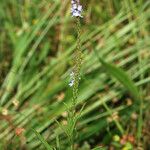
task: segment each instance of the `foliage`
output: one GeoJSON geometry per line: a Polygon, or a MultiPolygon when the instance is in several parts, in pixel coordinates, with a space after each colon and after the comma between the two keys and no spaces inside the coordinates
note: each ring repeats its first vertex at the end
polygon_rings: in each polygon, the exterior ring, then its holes
{"type": "MultiPolygon", "coordinates": [[[[41,140],[47,141],[51,146],[65,150],[69,147],[67,137],[56,121],[56,120],[66,128],[68,113],[64,102],[69,109],[72,105],[72,93],[71,89],[68,85],[69,81],[69,75],[72,69],[74,53],[76,46],[77,33],[74,29],[74,20],[70,14],[70,0],[46,0],[42,1],[36,0],[29,1],[5,0],[1,0],[0,9],[0,105],[0,149],[40,149],[45,149],[41,140]],[[31,129],[34,129],[34,133],[31,129]]],[[[149,93],[150,81],[149,72],[150,74],[149,32],[150,2],[146,0],[139,0],[137,3],[132,0],[108,0],[104,1],[95,0],[81,1],[84,9],[84,17],[81,22],[81,46],[83,54],[83,61],[81,71],[81,78],[79,88],[79,96],[76,105],[77,115],[85,104],[76,127],[78,135],[75,141],[75,149],[88,150],[101,145],[105,149],[113,147],[122,149],[130,145],[136,149],[139,147],[148,148],[148,140],[147,135],[149,132],[145,124],[148,118],[149,101],[150,97],[149,93]],[[120,141],[113,141],[113,137],[118,135],[120,141]],[[100,63],[97,56],[103,59],[105,63],[100,63]],[[105,72],[107,65],[112,71],[105,72]],[[111,77],[111,73],[115,78],[111,77]],[[140,94],[140,98],[136,97],[140,94]],[[94,52],[96,49],[97,55],[94,52]]]]}

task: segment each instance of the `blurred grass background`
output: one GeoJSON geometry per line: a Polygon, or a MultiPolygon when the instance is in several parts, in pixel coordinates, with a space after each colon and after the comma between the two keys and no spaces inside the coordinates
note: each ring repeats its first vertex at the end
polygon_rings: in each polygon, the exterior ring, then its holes
{"type": "MultiPolygon", "coordinates": [[[[0,105],[0,149],[5,150],[44,149],[41,143],[31,129],[32,127],[36,130],[53,146],[59,145],[57,139],[60,139],[61,149],[67,149],[68,145],[66,137],[64,133],[54,120],[56,119],[65,125],[67,115],[63,101],[70,106],[72,95],[72,90],[68,85],[69,81],[69,77],[73,64],[73,55],[76,45],[76,32],[74,28],[75,24],[74,20],[70,14],[70,0],[45,0],[41,1],[37,0],[1,0],[0,5],[0,105]]],[[[106,149],[121,149],[127,145],[132,145],[132,149],[141,149],[148,150],[150,147],[150,139],[149,106],[150,95],[149,91],[150,85],[150,41],[149,33],[150,27],[150,0],[89,0],[87,1],[80,1],[84,9],[84,17],[81,21],[82,27],[82,34],[81,38],[83,54],[84,59],[82,68],[78,102],[77,108],[80,109],[84,103],[85,105],[82,115],[77,125],[78,133],[79,134],[76,140],[76,149],[87,150],[99,145],[106,146],[106,149]],[[141,95],[141,99],[135,100],[124,86],[118,81],[107,73],[95,55],[94,50],[107,62],[115,64],[115,66],[122,68],[134,82],[141,95]],[[114,138],[119,137],[119,142],[114,138]]]]}

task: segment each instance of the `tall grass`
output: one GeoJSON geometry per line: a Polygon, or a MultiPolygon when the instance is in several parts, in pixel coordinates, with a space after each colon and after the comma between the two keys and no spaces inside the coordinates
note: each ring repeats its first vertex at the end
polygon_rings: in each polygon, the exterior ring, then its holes
{"type": "MultiPolygon", "coordinates": [[[[52,147],[56,147],[62,149],[67,149],[69,145],[66,135],[57,124],[56,119],[65,126],[67,122],[67,112],[65,104],[70,108],[72,105],[72,91],[68,85],[70,70],[73,64],[74,51],[76,47],[76,33],[73,26],[74,21],[70,14],[70,1],[50,0],[39,1],[37,0],[31,1],[1,0],[0,9],[0,84],[1,82],[0,91],[0,148],[9,150],[14,149],[44,149],[43,145],[32,129],[36,130],[52,147]]],[[[143,0],[136,2],[132,0],[111,0],[107,1],[92,0],[80,2],[84,5],[84,19],[81,23],[82,33],[81,38],[82,50],[84,58],[81,71],[81,76],[78,99],[76,103],[76,113],[79,113],[83,105],[86,104],[77,125],[78,137],[75,141],[75,145],[76,149],[88,150],[100,145],[104,145],[108,148],[113,147],[120,149],[128,146],[129,142],[136,150],[139,146],[146,150],[149,145],[144,143],[149,143],[147,136],[149,132],[145,119],[148,118],[149,101],[150,97],[149,93],[150,81],[149,72],[150,68],[149,37],[149,31],[150,5],[149,1],[143,0]],[[107,72],[107,67],[96,58],[99,56],[109,65],[114,64],[116,69],[121,68],[132,84],[122,80],[121,75],[118,77],[114,76],[112,72],[107,72]],[[134,139],[134,143],[125,139],[125,145],[117,141],[114,141],[114,137],[119,137],[121,141],[129,135],[134,139]],[[140,94],[140,98],[135,99],[132,93],[134,86],[140,94]]]]}

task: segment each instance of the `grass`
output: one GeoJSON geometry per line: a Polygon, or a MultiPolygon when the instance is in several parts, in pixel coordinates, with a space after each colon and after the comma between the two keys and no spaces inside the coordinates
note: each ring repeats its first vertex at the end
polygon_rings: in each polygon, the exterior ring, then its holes
{"type": "MultiPolygon", "coordinates": [[[[1,0],[0,9],[0,88],[0,148],[9,150],[14,149],[45,149],[42,143],[36,136],[32,129],[52,146],[58,149],[67,149],[69,146],[68,140],[65,133],[56,122],[57,119],[65,128],[67,121],[67,111],[64,103],[71,108],[72,90],[68,85],[69,81],[69,75],[72,69],[77,34],[74,27],[75,25],[74,19],[70,16],[70,1],[50,0],[39,1],[35,0],[31,1],[1,0]]],[[[76,149],[86,150],[94,148],[100,145],[107,149],[113,147],[116,149],[122,149],[131,145],[136,149],[141,147],[145,150],[149,148],[149,130],[148,125],[149,115],[149,101],[150,97],[149,93],[150,81],[149,72],[150,68],[149,37],[149,31],[150,5],[149,1],[143,0],[136,2],[132,0],[111,0],[107,1],[92,0],[88,1],[81,1],[84,8],[84,17],[81,21],[81,47],[83,54],[83,62],[81,70],[81,78],[79,88],[79,94],[76,106],[77,112],[85,105],[77,124],[78,138],[75,139],[75,145],[76,149]],[[105,63],[99,62],[97,56],[103,59],[105,63]],[[119,141],[114,141],[114,136],[119,136],[119,141]],[[141,95],[137,99],[137,93],[141,95]],[[125,144],[121,143],[125,140],[125,144]]]]}

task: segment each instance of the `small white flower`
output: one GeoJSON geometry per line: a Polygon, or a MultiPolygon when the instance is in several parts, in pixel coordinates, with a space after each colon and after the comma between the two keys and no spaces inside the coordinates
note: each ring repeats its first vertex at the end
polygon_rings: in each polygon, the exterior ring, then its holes
{"type": "MultiPolygon", "coordinates": [[[[72,87],[74,85],[75,81],[75,73],[72,71],[70,74],[70,79],[69,86],[72,87]]],[[[79,77],[79,81],[81,78],[82,77],[79,77]]]]}
{"type": "Polygon", "coordinates": [[[71,4],[75,4],[76,2],[76,0],[71,0],[71,4]]]}
{"type": "Polygon", "coordinates": [[[82,12],[82,6],[80,4],[78,7],[78,11],[82,12]]]}
{"type": "Polygon", "coordinates": [[[71,78],[75,77],[74,76],[74,72],[71,72],[70,75],[71,78]]]}
{"type": "Polygon", "coordinates": [[[69,85],[71,88],[74,84],[74,73],[73,70],[70,74],[70,81],[69,85]]]}
{"type": "Polygon", "coordinates": [[[74,80],[71,80],[69,84],[69,85],[71,88],[74,84],[74,80]]]}
{"type": "Polygon", "coordinates": [[[73,4],[72,6],[72,10],[77,9],[78,8],[77,4],[73,4]]]}

